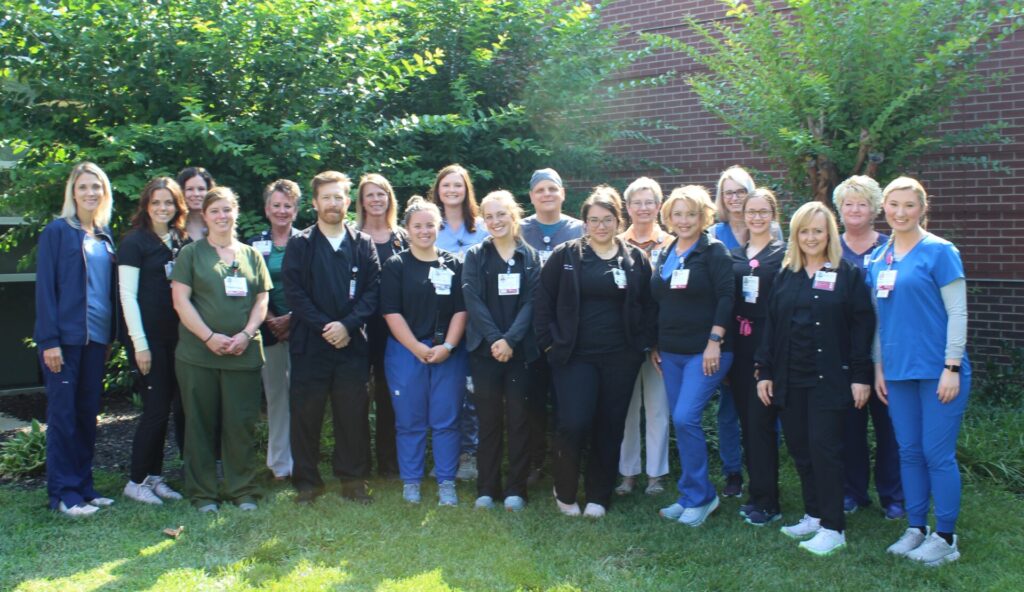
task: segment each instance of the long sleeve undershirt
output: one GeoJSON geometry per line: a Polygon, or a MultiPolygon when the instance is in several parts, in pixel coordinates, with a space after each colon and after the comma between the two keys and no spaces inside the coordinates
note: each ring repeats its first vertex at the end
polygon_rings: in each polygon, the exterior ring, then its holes
{"type": "Polygon", "coordinates": [[[119,291],[123,312],[129,335],[131,338],[135,352],[148,351],[148,343],[142,323],[141,312],[138,302],[138,290],[140,269],[133,266],[119,265],[119,291]]]}

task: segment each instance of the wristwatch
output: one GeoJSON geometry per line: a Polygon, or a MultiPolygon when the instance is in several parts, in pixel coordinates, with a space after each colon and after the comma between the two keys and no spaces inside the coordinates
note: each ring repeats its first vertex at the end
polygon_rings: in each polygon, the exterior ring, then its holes
{"type": "Polygon", "coordinates": [[[721,344],[723,340],[723,337],[719,335],[714,333],[710,333],[708,337],[709,341],[715,342],[721,344]]]}
{"type": "Polygon", "coordinates": [[[947,364],[949,365],[944,365],[944,368],[954,373],[959,373],[961,369],[961,365],[947,364]]]}
{"type": "Polygon", "coordinates": [[[447,341],[442,344],[446,350],[450,353],[451,353],[455,350],[457,346],[449,344],[447,341]]]}

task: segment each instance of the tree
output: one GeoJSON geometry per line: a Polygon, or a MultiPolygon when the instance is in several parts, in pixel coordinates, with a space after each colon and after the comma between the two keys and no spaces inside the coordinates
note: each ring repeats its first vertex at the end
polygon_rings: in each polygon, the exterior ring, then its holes
{"type": "MultiPolygon", "coordinates": [[[[682,50],[707,71],[693,76],[688,81],[706,109],[722,120],[740,141],[785,165],[790,186],[828,204],[837,182],[856,173],[884,179],[899,173],[913,160],[944,148],[1009,141],[1001,135],[1006,123],[985,124],[972,130],[941,133],[937,127],[951,117],[958,101],[999,77],[978,72],[977,65],[1023,24],[1021,2],[998,0],[785,0],[722,0],[728,8],[725,19],[704,24],[691,17],[684,20],[698,41],[686,43],[656,35],[646,37],[658,46],[682,50]]],[[[1000,164],[983,157],[957,157],[944,161],[993,168],[1000,164]]]]}

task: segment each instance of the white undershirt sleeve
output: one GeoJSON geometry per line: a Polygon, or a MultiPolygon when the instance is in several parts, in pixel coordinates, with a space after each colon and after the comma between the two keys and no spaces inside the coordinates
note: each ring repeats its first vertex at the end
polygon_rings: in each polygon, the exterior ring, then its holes
{"type": "Polygon", "coordinates": [[[947,335],[945,349],[945,358],[959,360],[963,357],[966,346],[967,320],[967,298],[966,281],[962,278],[958,278],[940,289],[942,300],[947,313],[947,335]]]}
{"type": "Polygon", "coordinates": [[[118,265],[119,277],[119,294],[127,328],[136,352],[145,351],[149,349],[141,318],[141,312],[138,302],[139,268],[126,265],[118,265]]]}

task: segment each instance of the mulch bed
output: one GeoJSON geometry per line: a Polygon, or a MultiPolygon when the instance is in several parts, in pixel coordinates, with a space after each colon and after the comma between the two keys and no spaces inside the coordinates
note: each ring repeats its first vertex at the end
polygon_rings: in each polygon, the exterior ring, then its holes
{"type": "MultiPolygon", "coordinates": [[[[94,469],[124,474],[127,479],[131,452],[131,446],[141,409],[135,407],[128,392],[102,396],[98,422],[94,469]]],[[[27,422],[35,419],[45,426],[47,400],[44,392],[35,393],[0,396],[0,412],[27,422]]],[[[0,484],[8,484],[27,489],[46,488],[45,472],[35,475],[14,480],[0,477],[0,484]]],[[[165,450],[165,464],[177,457],[177,451],[171,442],[174,438],[170,438],[165,450]]],[[[170,469],[175,463],[165,469],[165,476],[172,479],[180,479],[180,469],[170,469]]],[[[0,443],[12,436],[16,431],[0,433],[0,443]]]]}

